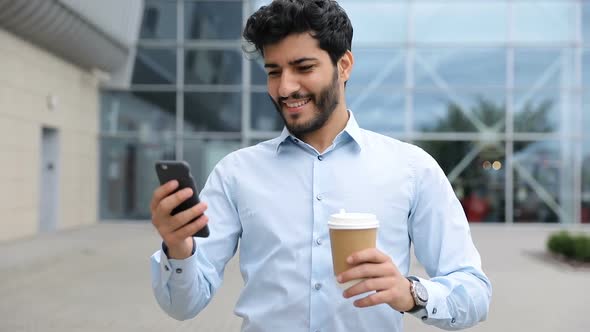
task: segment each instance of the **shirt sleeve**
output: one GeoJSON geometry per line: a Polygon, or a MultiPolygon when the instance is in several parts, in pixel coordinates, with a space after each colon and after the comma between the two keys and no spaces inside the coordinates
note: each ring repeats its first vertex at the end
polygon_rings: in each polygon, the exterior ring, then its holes
{"type": "Polygon", "coordinates": [[[415,165],[415,193],[409,220],[409,233],[413,243],[416,257],[424,267],[430,279],[419,279],[426,288],[429,296],[425,318],[423,312],[420,318],[427,324],[448,330],[454,330],[468,328],[487,318],[492,290],[491,284],[481,267],[481,258],[472,241],[469,226],[461,206],[445,174],[432,157],[420,150],[420,154],[415,165]]]}
{"type": "Polygon", "coordinates": [[[238,241],[241,234],[241,226],[236,208],[231,196],[231,185],[225,181],[223,175],[227,169],[227,163],[220,163],[211,174],[200,196],[201,200],[209,204],[206,214],[209,218],[210,237],[206,238],[196,238],[196,249],[195,254],[183,260],[168,259],[162,250],[159,250],[151,256],[151,266],[152,288],[158,304],[168,315],[178,320],[186,320],[194,317],[203,310],[222,283],[225,266],[234,255],[237,249],[238,241]]]}

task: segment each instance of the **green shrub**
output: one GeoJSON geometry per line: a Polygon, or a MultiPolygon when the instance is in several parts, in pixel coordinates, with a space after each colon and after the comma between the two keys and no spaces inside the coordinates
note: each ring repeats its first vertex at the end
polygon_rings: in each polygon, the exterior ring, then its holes
{"type": "Polygon", "coordinates": [[[578,235],[573,239],[574,245],[574,258],[577,260],[585,262],[590,262],[590,237],[589,237],[582,235],[578,235]]]}
{"type": "Polygon", "coordinates": [[[584,234],[572,235],[566,231],[560,231],[560,232],[552,234],[549,239],[547,245],[548,249],[553,253],[562,255],[568,258],[584,262],[590,262],[590,237],[584,234]]]}

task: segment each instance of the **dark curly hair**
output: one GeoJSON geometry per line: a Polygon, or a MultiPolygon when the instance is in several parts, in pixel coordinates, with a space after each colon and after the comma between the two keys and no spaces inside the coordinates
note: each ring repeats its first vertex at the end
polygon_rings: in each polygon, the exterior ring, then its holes
{"type": "Polygon", "coordinates": [[[290,34],[310,32],[313,37],[319,41],[319,47],[328,53],[334,66],[347,50],[351,50],[353,31],[352,25],[346,13],[335,0],[275,0],[270,4],[262,7],[249,17],[243,32],[244,39],[254,45],[255,49],[250,51],[245,49],[246,53],[260,52],[263,56],[263,47],[277,43],[290,34]]]}

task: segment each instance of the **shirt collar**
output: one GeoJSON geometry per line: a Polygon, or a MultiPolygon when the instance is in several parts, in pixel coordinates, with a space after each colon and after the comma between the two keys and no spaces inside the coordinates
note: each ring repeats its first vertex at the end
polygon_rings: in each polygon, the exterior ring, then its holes
{"type": "MultiPolygon", "coordinates": [[[[354,116],[352,111],[348,110],[349,115],[349,119],[343,131],[338,134],[335,139],[335,144],[342,140],[345,133],[352,138],[353,141],[357,144],[359,148],[362,148],[362,141],[361,130],[354,116]]],[[[298,140],[295,136],[291,135],[287,128],[284,127],[281,133],[276,140],[276,152],[279,153],[282,145],[289,141],[293,142],[297,142],[298,140]]]]}

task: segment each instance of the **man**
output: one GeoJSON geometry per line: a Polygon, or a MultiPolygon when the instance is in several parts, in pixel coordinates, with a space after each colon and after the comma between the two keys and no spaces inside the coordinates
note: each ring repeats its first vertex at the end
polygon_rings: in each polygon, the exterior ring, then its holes
{"type": "Polygon", "coordinates": [[[466,218],[444,173],[431,157],[415,146],[359,128],[351,111],[346,109],[344,91],[355,61],[351,52],[352,27],[347,15],[335,1],[277,0],[255,12],[247,22],[243,36],[262,54],[268,77],[268,92],[286,126],[280,137],[229,154],[215,167],[201,194],[202,204],[170,218],[170,211],[192,193],[187,189],[171,195],[177,184],[173,181],[156,189],[151,206],[154,225],[163,239],[163,248],[152,256],[153,289],[158,303],[172,317],[183,320],[193,317],[205,307],[222,282],[225,266],[240,245],[240,268],[245,284],[234,311],[243,319],[242,331],[402,331],[402,313],[409,312],[427,323],[446,329],[458,329],[471,326],[487,317],[492,286],[481,269],[480,257],[472,242],[466,218]],[[380,222],[376,249],[362,250],[349,257],[352,268],[336,277],[341,282],[362,278],[367,279],[343,291],[338,287],[333,273],[327,223],[329,216],[342,208],[350,212],[366,212],[376,214],[380,222]],[[425,267],[430,279],[406,277],[409,270],[411,242],[419,260],[425,267]],[[190,236],[209,222],[211,236],[205,239],[194,239],[190,236]],[[196,222],[187,222],[204,213],[196,222]]]}

